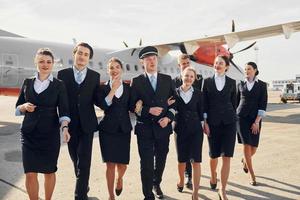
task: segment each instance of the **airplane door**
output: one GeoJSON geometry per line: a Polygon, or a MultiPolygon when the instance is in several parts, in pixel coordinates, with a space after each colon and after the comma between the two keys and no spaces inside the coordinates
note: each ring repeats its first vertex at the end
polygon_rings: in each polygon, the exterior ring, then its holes
{"type": "Polygon", "coordinates": [[[14,54],[2,54],[1,73],[0,79],[1,85],[9,87],[17,86],[19,79],[19,71],[18,67],[19,67],[18,59],[18,55],[14,54]]]}

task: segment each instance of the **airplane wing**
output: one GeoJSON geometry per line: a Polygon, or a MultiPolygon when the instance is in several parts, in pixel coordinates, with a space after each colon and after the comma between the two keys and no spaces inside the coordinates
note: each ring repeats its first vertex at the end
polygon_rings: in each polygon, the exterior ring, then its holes
{"type": "MultiPolygon", "coordinates": [[[[159,56],[163,56],[171,50],[180,50],[185,53],[192,55],[199,47],[203,46],[212,45],[217,45],[215,46],[227,44],[229,48],[232,48],[235,44],[239,42],[252,40],[269,37],[280,35],[284,35],[286,39],[290,38],[291,34],[295,32],[300,32],[300,21],[296,21],[292,22],[265,27],[236,32],[229,33],[220,35],[207,37],[191,40],[171,43],[161,44],[151,44],[159,49],[159,56]]],[[[133,54],[132,51],[134,49],[133,53],[138,49],[143,48],[140,46],[134,48],[124,49],[120,51],[126,51],[131,50],[131,54],[133,54]]]]}
{"type": "Polygon", "coordinates": [[[15,34],[16,33],[13,33],[0,29],[0,37],[16,37],[25,38],[23,36],[15,34]]]}

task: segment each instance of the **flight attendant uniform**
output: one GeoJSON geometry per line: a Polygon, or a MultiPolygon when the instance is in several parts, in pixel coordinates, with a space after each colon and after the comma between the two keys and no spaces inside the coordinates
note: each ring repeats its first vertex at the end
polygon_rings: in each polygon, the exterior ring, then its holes
{"type": "MultiPolygon", "coordinates": [[[[258,115],[264,117],[267,106],[267,84],[264,82],[256,78],[251,84],[248,80],[243,81],[238,84],[238,106],[237,110],[238,120],[237,126],[238,138],[238,142],[243,144],[247,144],[258,148],[260,134],[252,134],[251,127],[255,120],[258,115]]],[[[262,119],[259,124],[259,133],[260,131],[262,122],[262,119]]]]}
{"type": "MultiPolygon", "coordinates": [[[[22,155],[24,171],[26,173],[30,172],[41,173],[53,173],[57,171],[57,163],[60,147],[60,121],[65,120],[70,121],[67,95],[65,86],[63,82],[55,78],[51,75],[43,82],[39,81],[36,74],[35,77],[26,79],[24,82],[17,101],[16,107],[27,102],[29,102],[37,106],[33,112],[26,112],[22,123],[21,130],[22,155]],[[56,112],[58,107],[59,114],[56,112]]],[[[20,114],[18,108],[16,111],[17,115],[20,114]]]]}
{"type": "Polygon", "coordinates": [[[104,85],[100,86],[101,98],[102,100],[100,106],[101,109],[104,110],[104,115],[99,124],[99,138],[102,156],[103,162],[108,162],[125,164],[129,164],[130,156],[130,142],[131,134],[132,127],[129,115],[129,106],[130,90],[130,86],[126,83],[122,83],[118,89],[117,89],[116,93],[111,102],[106,99],[111,89],[111,81],[109,81],[104,85]]]}
{"type": "Polygon", "coordinates": [[[176,89],[175,101],[176,99],[176,110],[177,110],[174,130],[175,132],[177,154],[178,156],[178,162],[182,163],[189,162],[202,162],[202,153],[203,135],[203,131],[201,121],[203,121],[202,100],[202,94],[199,90],[192,87],[185,93],[180,87],[176,89]]]}
{"type": "Polygon", "coordinates": [[[236,133],[236,119],[237,119],[235,110],[236,108],[236,82],[232,79],[225,75],[222,76],[214,75],[215,76],[205,79],[204,84],[203,90],[204,100],[204,118],[206,118],[209,125],[210,131],[210,136],[208,137],[209,147],[209,154],[211,158],[217,158],[221,156],[228,157],[232,157],[234,152],[236,133]]]}

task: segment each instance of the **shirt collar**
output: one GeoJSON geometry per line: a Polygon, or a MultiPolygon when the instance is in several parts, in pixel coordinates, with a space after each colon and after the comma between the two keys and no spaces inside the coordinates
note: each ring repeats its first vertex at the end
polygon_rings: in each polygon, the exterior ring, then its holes
{"type": "Polygon", "coordinates": [[[87,68],[86,66],[83,70],[79,71],[73,64],[73,70],[76,74],[80,72],[84,74],[86,74],[87,70],[87,68]]]}
{"type": "MultiPolygon", "coordinates": [[[[112,83],[113,81],[110,76],[109,83],[110,87],[112,87],[112,83]]],[[[123,81],[124,80],[120,79],[120,82],[123,83],[123,81]]],[[[122,85],[122,84],[121,83],[121,85],[122,85]]]]}
{"type": "MultiPolygon", "coordinates": [[[[53,75],[50,73],[46,80],[48,80],[52,82],[53,80],[53,75]]],[[[34,76],[36,80],[38,80],[42,82],[39,78],[38,74],[40,73],[36,72],[35,72],[34,76]]]]}
{"type": "Polygon", "coordinates": [[[254,80],[250,81],[246,78],[245,77],[244,81],[249,83],[258,82],[258,78],[255,76],[254,80]]]}
{"type": "Polygon", "coordinates": [[[154,76],[157,80],[158,73],[157,72],[153,73],[155,74],[151,74],[147,72],[146,73],[149,78],[153,75],[154,75],[154,76]]]}
{"type": "Polygon", "coordinates": [[[221,75],[220,75],[217,73],[216,72],[214,76],[216,77],[214,78],[221,79],[225,79],[225,74],[221,75]]]}
{"type": "Polygon", "coordinates": [[[179,88],[180,92],[187,93],[190,92],[194,92],[194,89],[192,85],[186,92],[184,92],[181,86],[179,88]]]}

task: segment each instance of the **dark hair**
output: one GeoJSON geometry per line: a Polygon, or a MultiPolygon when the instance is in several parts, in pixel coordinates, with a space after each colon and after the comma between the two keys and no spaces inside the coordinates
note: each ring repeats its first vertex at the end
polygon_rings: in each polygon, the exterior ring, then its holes
{"type": "Polygon", "coordinates": [[[257,65],[255,62],[249,62],[247,63],[246,64],[246,65],[250,65],[252,68],[256,70],[255,76],[257,76],[259,73],[257,65]]]}
{"type": "Polygon", "coordinates": [[[94,55],[93,48],[87,43],[81,42],[77,44],[73,50],[73,56],[77,51],[79,46],[81,46],[89,49],[90,51],[89,59],[92,59],[93,57],[93,53],[94,55]]]}
{"type": "Polygon", "coordinates": [[[226,66],[229,66],[230,65],[230,61],[228,57],[224,55],[219,55],[215,58],[219,57],[222,58],[225,62],[226,66]]]}
{"type": "Polygon", "coordinates": [[[113,62],[117,62],[121,67],[121,69],[123,69],[123,65],[121,61],[116,57],[113,57],[109,59],[108,62],[108,67],[109,65],[109,64],[113,62]]]}
{"type": "Polygon", "coordinates": [[[36,53],[35,58],[39,55],[43,55],[50,56],[53,62],[54,62],[54,56],[52,52],[49,48],[42,48],[38,49],[36,53]]]}

